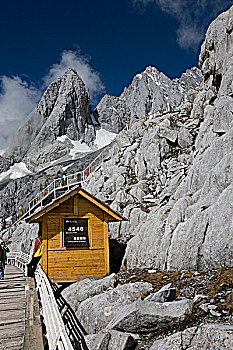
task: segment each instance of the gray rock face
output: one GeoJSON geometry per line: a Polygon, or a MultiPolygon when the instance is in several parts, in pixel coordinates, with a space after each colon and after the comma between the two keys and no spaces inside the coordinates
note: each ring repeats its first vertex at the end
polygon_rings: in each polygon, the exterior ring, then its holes
{"type": "Polygon", "coordinates": [[[163,106],[169,103],[173,106],[178,106],[184,98],[189,89],[198,87],[202,79],[200,70],[194,67],[182,74],[181,78],[172,80],[154,67],[148,66],[145,71],[135,76],[130,86],[124,90],[120,97],[105,95],[96,108],[95,112],[101,125],[108,130],[118,132],[128,123],[150,113],[163,106]]]}
{"type": "MultiPolygon", "coordinates": [[[[101,199],[108,202],[113,209],[121,211],[129,221],[121,223],[121,225],[115,224],[110,225],[110,230],[111,238],[117,238],[121,235],[121,240],[127,241],[133,236],[139,234],[141,226],[154,210],[161,203],[166,203],[178,186],[184,177],[190,164],[192,159],[191,155],[193,143],[184,148],[180,147],[177,141],[179,132],[184,127],[188,129],[194,141],[198,131],[199,119],[193,119],[188,116],[182,116],[178,113],[172,113],[159,117],[151,117],[133,124],[127,130],[123,130],[116,138],[109,153],[100,169],[91,176],[88,182],[85,186],[87,190],[96,195],[101,199]]],[[[137,243],[137,247],[136,251],[145,247],[150,248],[153,243],[152,249],[156,255],[157,247],[155,250],[156,241],[151,239],[155,234],[150,232],[150,242],[142,245],[137,243]]],[[[143,256],[145,260],[150,257],[143,251],[143,256]]],[[[142,228],[143,234],[147,232],[147,227],[142,228]]],[[[163,225],[163,219],[161,216],[161,225],[163,225]]],[[[145,266],[144,262],[140,266],[145,266]]]]}
{"type": "MultiPolygon", "coordinates": [[[[87,89],[74,70],[68,70],[62,78],[60,78],[49,86],[35,110],[30,114],[26,122],[20,129],[11,149],[1,159],[1,170],[5,171],[15,162],[22,160],[26,163],[28,169],[34,173],[30,177],[26,177],[15,181],[10,180],[12,174],[8,174],[0,183],[1,188],[6,187],[0,192],[1,204],[1,215],[8,217],[15,213],[19,206],[24,205],[34,197],[36,193],[42,189],[55,178],[57,171],[64,167],[66,162],[70,162],[72,157],[70,152],[73,147],[71,138],[83,140],[88,143],[95,138],[95,127],[99,125],[93,118],[89,110],[89,97],[87,89]],[[44,172],[38,173],[41,168],[46,169],[50,169],[49,174],[44,172]],[[63,141],[56,139],[60,136],[66,137],[63,141]]],[[[104,186],[104,190],[114,198],[113,190],[116,182],[117,188],[122,188],[125,183],[125,177],[118,173],[126,167],[118,168],[117,164],[118,176],[114,175],[104,186]]],[[[75,167],[79,170],[85,168],[96,155],[96,152],[77,154],[77,165],[70,166],[68,172],[72,172],[75,167]]],[[[148,191],[145,181],[133,187],[130,192],[129,197],[134,201],[139,201],[148,191]]],[[[132,217],[131,224],[136,225],[136,222],[145,217],[145,213],[138,208],[132,208],[132,217]]],[[[122,134],[115,147],[122,147],[131,146],[132,139],[122,134]]],[[[129,163],[133,163],[132,157],[139,143],[135,142],[132,147],[130,153],[126,155],[125,161],[129,163]]],[[[144,162],[139,151],[138,158],[139,167],[138,171],[139,177],[143,177],[144,171],[144,162]]],[[[153,167],[156,162],[154,162],[149,151],[146,157],[150,171],[153,175],[153,167]]],[[[118,194],[117,202],[124,200],[124,191],[118,194]]],[[[134,136],[137,137],[138,132],[135,127],[134,136]]],[[[155,150],[155,145],[152,145],[151,151],[155,150]]],[[[91,144],[90,145],[93,149],[96,147],[91,144]]]]}
{"type": "Polygon", "coordinates": [[[12,143],[9,149],[3,156],[7,159],[13,157],[15,163],[21,161],[26,154],[29,149],[30,146],[35,139],[39,133],[44,124],[45,120],[44,116],[36,111],[35,109],[34,111],[30,113],[26,120],[24,124],[18,131],[16,136],[12,141],[12,143]]]}
{"type": "Polygon", "coordinates": [[[224,349],[228,350],[232,349],[233,345],[233,325],[213,324],[207,324],[196,327],[189,328],[182,332],[178,332],[170,336],[160,340],[156,340],[149,350],[180,350],[184,349],[220,350],[224,349]]]}
{"type": "Polygon", "coordinates": [[[135,283],[131,283],[120,286],[101,294],[87,299],[80,304],[77,310],[76,314],[79,320],[88,333],[95,333],[106,327],[109,322],[117,313],[122,306],[129,304],[141,297],[143,294],[152,290],[152,285],[148,283],[142,283],[139,282],[135,283]]]}
{"type": "Polygon", "coordinates": [[[119,310],[117,315],[111,320],[107,327],[109,329],[113,329],[121,331],[126,331],[134,333],[143,332],[150,332],[161,329],[167,325],[167,322],[171,326],[183,320],[184,320],[185,316],[192,312],[192,304],[191,300],[186,299],[178,301],[161,303],[149,301],[137,301],[123,307],[119,310]]]}
{"type": "Polygon", "coordinates": [[[105,291],[110,288],[114,288],[114,286],[116,282],[116,276],[115,274],[111,274],[111,275],[99,280],[93,280],[88,278],[78,282],[72,284],[68,287],[62,292],[62,295],[72,307],[75,312],[82,301],[95,295],[103,293],[105,291]]]}
{"type": "Polygon", "coordinates": [[[174,196],[177,203],[181,203],[179,211],[175,207],[170,212],[167,222],[177,220],[175,227],[166,230],[162,244],[163,248],[167,245],[167,258],[161,257],[163,268],[167,264],[167,269],[188,268],[217,268],[221,266],[233,266],[233,249],[231,237],[232,231],[231,218],[233,213],[232,202],[232,173],[231,169],[233,145],[231,141],[233,131],[232,126],[233,94],[229,82],[232,82],[233,76],[232,64],[233,60],[233,39],[229,32],[232,28],[233,7],[228,11],[222,14],[211,24],[207,32],[205,41],[202,46],[199,63],[205,79],[201,90],[196,96],[192,111],[192,116],[204,118],[196,142],[196,153],[191,167],[185,180],[181,183],[174,196]],[[183,221],[177,219],[178,212],[183,210],[183,221]],[[189,193],[190,202],[184,200],[189,193]],[[177,251],[180,250],[185,259],[177,251]]]}
{"type": "Polygon", "coordinates": [[[27,224],[23,221],[18,225],[17,229],[13,231],[9,230],[3,231],[1,233],[0,240],[2,240],[6,241],[9,248],[11,252],[20,252],[20,251],[24,252],[28,254],[32,254],[32,250],[34,241],[37,236],[39,228],[39,224],[27,224]]]}

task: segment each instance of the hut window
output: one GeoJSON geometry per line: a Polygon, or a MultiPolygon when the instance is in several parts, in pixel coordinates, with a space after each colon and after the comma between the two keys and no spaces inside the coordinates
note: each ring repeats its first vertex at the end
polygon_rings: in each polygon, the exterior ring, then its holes
{"type": "Polygon", "coordinates": [[[81,247],[87,248],[89,247],[88,232],[88,219],[70,218],[65,218],[64,221],[64,244],[66,248],[83,248],[81,247]]]}

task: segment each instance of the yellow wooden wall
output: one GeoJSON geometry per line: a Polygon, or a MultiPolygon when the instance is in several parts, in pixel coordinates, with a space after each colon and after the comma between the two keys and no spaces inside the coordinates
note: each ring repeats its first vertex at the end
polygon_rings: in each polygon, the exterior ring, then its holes
{"type": "Polygon", "coordinates": [[[49,278],[57,282],[77,280],[86,276],[100,277],[109,274],[109,255],[108,232],[108,217],[104,211],[86,199],[77,194],[69,199],[43,216],[42,230],[43,248],[41,265],[43,269],[47,274],[49,278]],[[64,217],[76,217],[89,219],[89,249],[67,249],[64,246],[64,217]]]}

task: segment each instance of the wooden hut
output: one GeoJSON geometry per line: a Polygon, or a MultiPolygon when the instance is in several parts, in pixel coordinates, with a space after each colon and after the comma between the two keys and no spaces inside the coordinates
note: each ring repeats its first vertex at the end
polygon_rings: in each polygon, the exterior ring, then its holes
{"type": "Polygon", "coordinates": [[[47,275],[53,282],[70,282],[78,280],[85,277],[100,278],[109,274],[109,251],[108,228],[108,222],[113,222],[125,220],[122,216],[114,211],[107,205],[102,202],[80,187],[77,186],[72,189],[27,218],[26,221],[30,223],[39,223],[42,230],[42,238],[43,242],[42,257],[40,264],[47,275]]]}

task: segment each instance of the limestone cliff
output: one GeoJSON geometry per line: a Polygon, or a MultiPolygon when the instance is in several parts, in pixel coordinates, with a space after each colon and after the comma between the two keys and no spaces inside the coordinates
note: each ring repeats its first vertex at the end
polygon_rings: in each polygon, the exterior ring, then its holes
{"type": "Polygon", "coordinates": [[[109,201],[114,208],[121,209],[125,215],[129,217],[129,222],[118,227],[115,225],[112,230],[112,236],[128,242],[123,267],[128,268],[147,266],[167,270],[194,269],[209,269],[233,265],[232,226],[233,206],[232,170],[233,134],[232,121],[233,99],[233,48],[232,29],[233,7],[230,10],[220,15],[209,27],[201,50],[199,63],[204,79],[199,91],[191,90],[184,104],[179,107],[180,112],[133,126],[125,133],[119,134],[119,139],[109,158],[88,185],[89,190],[94,191],[94,184],[97,180],[96,192],[103,199],[109,201]]]}

